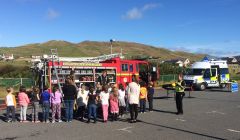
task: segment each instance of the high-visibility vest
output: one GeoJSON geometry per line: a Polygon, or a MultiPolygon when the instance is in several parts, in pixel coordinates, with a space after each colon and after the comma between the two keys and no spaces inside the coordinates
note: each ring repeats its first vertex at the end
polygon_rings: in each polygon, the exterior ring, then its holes
{"type": "Polygon", "coordinates": [[[182,86],[180,86],[182,82],[181,80],[180,82],[176,82],[175,91],[178,92],[184,92],[184,89],[186,89],[182,86]]]}

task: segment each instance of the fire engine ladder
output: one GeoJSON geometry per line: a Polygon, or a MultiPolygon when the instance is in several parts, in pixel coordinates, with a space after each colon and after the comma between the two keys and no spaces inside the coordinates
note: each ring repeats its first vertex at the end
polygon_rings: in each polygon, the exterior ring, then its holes
{"type": "Polygon", "coordinates": [[[57,49],[51,49],[52,64],[53,70],[54,68],[53,74],[55,74],[57,81],[58,86],[61,93],[62,94],[63,94],[62,89],[62,88],[59,78],[59,73],[63,72],[62,71],[62,67],[60,66],[59,68],[59,63],[60,63],[58,55],[58,53],[57,49]],[[55,63],[56,62],[58,62],[58,69],[56,68],[55,63]]]}
{"type": "Polygon", "coordinates": [[[122,54],[118,53],[114,54],[104,55],[101,56],[95,57],[77,57],[79,58],[75,57],[59,57],[60,62],[61,61],[70,62],[75,62],[90,63],[99,63],[99,62],[107,60],[118,57],[122,57],[122,54]]]}

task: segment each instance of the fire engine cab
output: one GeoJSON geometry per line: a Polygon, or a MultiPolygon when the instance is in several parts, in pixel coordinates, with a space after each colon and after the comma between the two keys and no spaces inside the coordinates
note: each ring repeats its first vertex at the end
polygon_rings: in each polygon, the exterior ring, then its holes
{"type": "Polygon", "coordinates": [[[147,83],[151,80],[150,75],[152,72],[148,62],[141,60],[127,60],[122,58],[124,57],[120,54],[113,54],[96,57],[82,57],[78,58],[66,57],[59,57],[53,53],[50,55],[46,55],[37,61],[35,59],[32,67],[36,81],[36,82],[42,89],[44,85],[48,85],[50,89],[53,85],[57,84],[61,84],[65,83],[65,77],[70,74],[73,75],[76,85],[86,84],[91,85],[96,85],[98,80],[99,76],[101,76],[103,71],[106,71],[109,79],[109,83],[120,84],[120,83],[125,86],[127,82],[132,82],[132,75],[136,75],[140,81],[143,81],[147,83]]]}

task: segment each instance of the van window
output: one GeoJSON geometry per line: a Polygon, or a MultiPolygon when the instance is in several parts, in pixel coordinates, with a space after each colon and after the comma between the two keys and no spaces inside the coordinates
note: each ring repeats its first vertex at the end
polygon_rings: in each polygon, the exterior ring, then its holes
{"type": "Polygon", "coordinates": [[[220,74],[229,74],[229,72],[228,68],[220,68],[220,74]]]}
{"type": "Polygon", "coordinates": [[[133,64],[130,64],[129,67],[130,72],[133,72],[133,64]]]}
{"type": "Polygon", "coordinates": [[[123,73],[124,71],[128,71],[128,64],[122,64],[122,69],[123,73]]]}
{"type": "Polygon", "coordinates": [[[188,69],[186,73],[188,75],[203,75],[205,70],[206,69],[188,69]]]}
{"type": "Polygon", "coordinates": [[[211,69],[211,76],[213,77],[217,76],[216,73],[217,75],[216,70],[217,69],[211,69]]]}
{"type": "Polygon", "coordinates": [[[206,69],[204,73],[204,76],[202,77],[206,78],[210,78],[211,76],[210,69],[206,69]]]}

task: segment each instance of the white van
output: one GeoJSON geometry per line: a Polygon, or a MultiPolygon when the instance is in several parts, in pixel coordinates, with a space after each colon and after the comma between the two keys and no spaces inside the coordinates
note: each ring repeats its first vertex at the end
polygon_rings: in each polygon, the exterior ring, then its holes
{"type": "Polygon", "coordinates": [[[191,67],[186,73],[183,78],[187,85],[192,86],[195,88],[202,90],[204,90],[208,87],[225,87],[226,83],[229,82],[230,78],[227,62],[222,60],[218,61],[212,60],[208,61],[204,60],[206,61],[196,62],[191,66],[191,67]]]}

